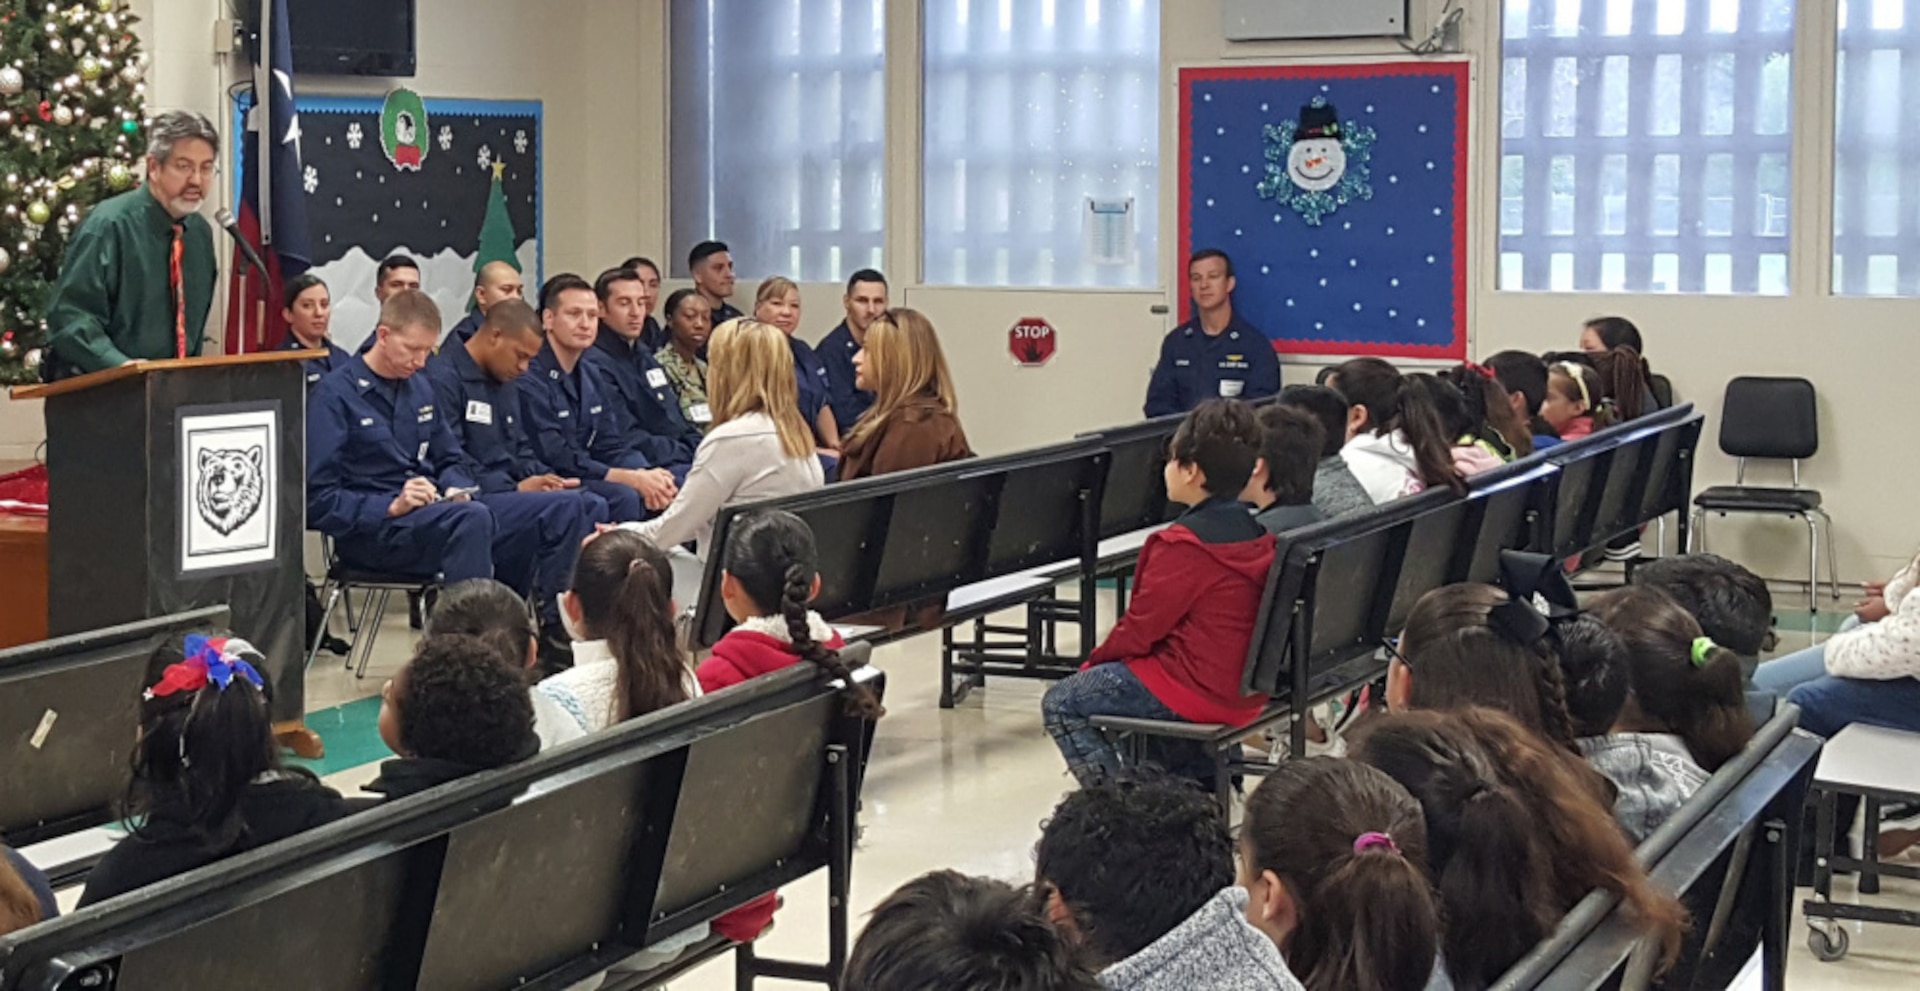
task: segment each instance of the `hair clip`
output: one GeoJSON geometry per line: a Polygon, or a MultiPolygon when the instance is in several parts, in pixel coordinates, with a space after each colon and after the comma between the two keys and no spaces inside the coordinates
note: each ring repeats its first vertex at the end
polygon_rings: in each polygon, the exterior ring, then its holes
{"type": "Polygon", "coordinates": [[[1356,838],[1353,844],[1353,853],[1359,854],[1377,850],[1383,850],[1394,855],[1399,855],[1401,851],[1397,844],[1390,834],[1383,832],[1366,832],[1356,838]]]}
{"type": "Polygon", "coordinates": [[[1492,380],[1496,378],[1496,374],[1492,368],[1470,361],[1464,363],[1463,367],[1473,373],[1487,380],[1492,380]]]}
{"type": "Polygon", "coordinates": [[[1712,652],[1719,647],[1710,637],[1703,636],[1693,639],[1691,647],[1691,658],[1693,666],[1704,669],[1712,662],[1712,652]]]}
{"type": "Polygon", "coordinates": [[[241,651],[258,653],[245,641],[234,638],[210,638],[195,634],[186,636],[183,643],[185,659],[166,668],[158,682],[143,693],[143,699],[150,701],[184,692],[198,691],[213,683],[222,692],[228,688],[236,674],[256,687],[265,690],[264,680],[254,666],[241,656],[241,651]]]}

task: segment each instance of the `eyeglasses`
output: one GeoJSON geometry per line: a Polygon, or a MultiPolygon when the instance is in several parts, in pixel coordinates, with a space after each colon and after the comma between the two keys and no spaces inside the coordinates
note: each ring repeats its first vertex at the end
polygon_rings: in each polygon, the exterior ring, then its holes
{"type": "Polygon", "coordinates": [[[210,162],[199,165],[187,159],[173,159],[165,164],[164,170],[175,177],[184,178],[196,175],[203,179],[211,179],[220,175],[221,171],[217,163],[210,162]]]}
{"type": "Polygon", "coordinates": [[[1389,655],[1390,659],[1399,661],[1403,665],[1409,668],[1413,666],[1410,660],[1399,648],[1400,637],[1387,637],[1381,641],[1383,647],[1389,655]]]}

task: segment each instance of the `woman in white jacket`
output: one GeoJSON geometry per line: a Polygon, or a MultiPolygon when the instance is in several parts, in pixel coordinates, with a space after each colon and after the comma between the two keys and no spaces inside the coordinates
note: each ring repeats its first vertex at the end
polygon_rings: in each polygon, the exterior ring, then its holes
{"type": "Polygon", "coordinates": [[[1326,383],[1349,400],[1348,441],[1340,455],[1376,505],[1439,486],[1464,493],[1464,484],[1453,463],[1452,444],[1436,405],[1434,393],[1446,385],[1428,374],[1402,375],[1392,364],[1377,358],[1358,358],[1337,366],[1326,383]]]}
{"type": "Polygon", "coordinates": [[[621,524],[663,548],[697,540],[699,554],[704,557],[714,521],[722,507],[818,489],[824,485],[824,472],[814,450],[812,432],[799,411],[794,363],[783,331],[770,324],[744,318],[728,321],[714,331],[709,341],[708,396],[714,423],[697,450],[686,480],[663,515],[645,522],[621,524]]]}
{"type": "MultiPolygon", "coordinates": [[[[1920,555],[1883,586],[1868,586],[1869,597],[1857,611],[1858,623],[1835,634],[1820,646],[1761,665],[1755,676],[1756,686],[1777,688],[1805,671],[1817,655],[1826,673],[1798,684],[1786,694],[1787,701],[1800,707],[1799,727],[1828,739],[1848,725],[1860,723],[1920,734],[1920,593],[1914,589],[1920,574],[1920,555]]],[[[1879,845],[1882,856],[1890,856],[1920,841],[1920,830],[1882,832],[1879,845]]]]}

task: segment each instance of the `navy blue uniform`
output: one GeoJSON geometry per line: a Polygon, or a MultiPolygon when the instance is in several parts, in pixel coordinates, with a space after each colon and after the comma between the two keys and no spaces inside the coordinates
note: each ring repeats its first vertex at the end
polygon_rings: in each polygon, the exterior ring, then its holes
{"type": "Polygon", "coordinates": [[[604,480],[611,469],[647,469],[655,466],[641,453],[625,446],[621,421],[602,387],[600,377],[584,354],[571,373],[563,370],[549,340],[516,384],[521,396],[523,418],[536,456],[565,477],[576,477],[588,482],[604,480]]]}
{"type": "MultiPolygon", "coordinates": [[[[439,408],[444,410],[467,458],[469,471],[480,486],[483,502],[497,495],[518,492],[518,484],[527,478],[558,473],[535,456],[521,423],[520,394],[514,384],[498,382],[477,364],[464,344],[447,347],[431,359],[422,373],[429,379],[439,408]]],[[[645,519],[639,494],[629,487],[607,482],[583,482],[581,488],[566,493],[586,500],[594,522],[630,522],[645,519]]]]}
{"type": "Polygon", "coordinates": [[[603,322],[593,347],[583,357],[598,375],[606,396],[618,409],[626,447],[641,453],[651,464],[672,470],[677,482],[683,481],[703,436],[685,417],[676,393],[648,346],[631,344],[603,322]]]}
{"type": "MultiPolygon", "coordinates": [[[[323,343],[323,349],[327,352],[325,356],[308,360],[303,367],[307,387],[310,392],[319,381],[334,369],[346,363],[352,357],[328,338],[323,343]]],[[[277,350],[286,351],[309,350],[295,335],[289,333],[285,341],[277,350]]]]}
{"type": "Polygon", "coordinates": [[[828,405],[829,391],[829,382],[827,370],[821,359],[811,346],[797,337],[789,337],[789,344],[793,356],[800,411],[808,424],[818,436],[818,429],[815,424],[820,411],[828,405]]]}
{"type": "Polygon", "coordinates": [[[728,302],[722,301],[719,305],[710,307],[710,320],[708,325],[712,328],[716,328],[726,321],[744,317],[746,314],[728,302]]]}
{"type": "Polygon", "coordinates": [[[439,346],[442,350],[467,341],[479,330],[485,317],[479,310],[466,315],[461,321],[454,326],[439,346]]]}
{"type": "MultiPolygon", "coordinates": [[[[592,528],[587,503],[566,493],[512,493],[487,502],[443,500],[391,519],[387,510],[411,477],[426,477],[441,490],[476,487],[463,453],[424,376],[392,381],[375,375],[361,358],[351,358],[322,379],[310,395],[308,417],[308,526],[334,537],[339,558],[350,566],[383,573],[428,576],[438,573],[448,582],[494,576],[522,593],[564,591],[579,543],[592,528]]],[[[552,615],[552,604],[543,600],[543,614],[552,615]]]]}
{"type": "Polygon", "coordinates": [[[1270,340],[1260,331],[1233,315],[1223,333],[1211,338],[1201,328],[1197,318],[1179,326],[1164,339],[1159,359],[1152,373],[1144,408],[1147,418],[1186,413],[1205,400],[1216,398],[1260,399],[1278,394],[1281,386],[1280,366],[1270,340]]]}
{"type": "Polygon", "coordinates": [[[857,377],[853,362],[854,356],[862,349],[844,320],[820,342],[816,353],[827,371],[829,394],[828,401],[833,410],[843,437],[853,425],[873,404],[875,397],[872,392],[858,389],[856,383],[857,377]]]}
{"type": "MultiPolygon", "coordinates": [[[[657,351],[670,343],[670,336],[665,329],[653,316],[649,315],[645,320],[639,340],[650,350],[657,351]]],[[[603,335],[609,332],[607,327],[603,324],[601,330],[603,335]]]]}

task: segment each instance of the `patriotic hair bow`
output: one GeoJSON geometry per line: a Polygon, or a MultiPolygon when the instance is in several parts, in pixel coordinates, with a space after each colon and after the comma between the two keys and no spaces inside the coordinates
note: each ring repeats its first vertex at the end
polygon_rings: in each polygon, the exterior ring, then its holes
{"type": "Polygon", "coordinates": [[[237,674],[258,688],[264,688],[264,682],[256,668],[244,658],[243,653],[257,653],[246,641],[235,638],[211,638],[197,634],[185,637],[184,646],[185,659],[166,668],[158,682],[144,692],[144,698],[149,701],[183,692],[199,691],[211,683],[225,692],[237,674]]]}

